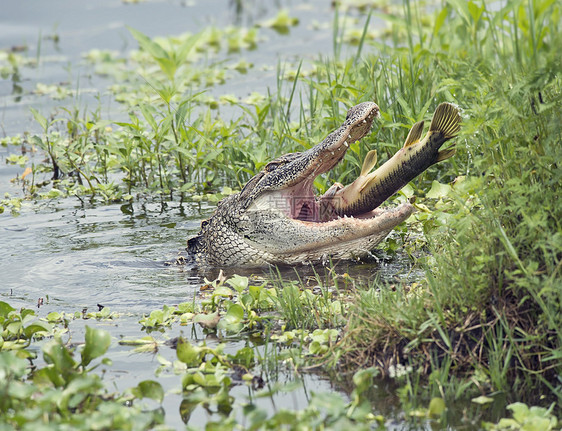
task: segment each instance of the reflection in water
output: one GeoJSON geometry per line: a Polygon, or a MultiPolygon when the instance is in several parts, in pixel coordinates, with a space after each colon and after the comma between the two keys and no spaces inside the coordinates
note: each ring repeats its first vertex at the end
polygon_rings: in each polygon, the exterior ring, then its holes
{"type": "MultiPolygon", "coordinates": [[[[390,256],[381,252],[377,252],[368,259],[355,262],[351,261],[337,261],[331,262],[327,265],[317,264],[310,264],[295,266],[271,266],[260,268],[247,268],[243,267],[233,268],[213,268],[209,269],[192,267],[188,268],[193,274],[198,274],[209,279],[216,279],[222,269],[224,275],[229,277],[235,274],[251,277],[257,276],[274,281],[284,280],[289,281],[298,281],[309,287],[319,285],[325,286],[333,284],[332,280],[337,279],[343,280],[339,287],[345,286],[345,280],[351,278],[358,284],[365,286],[371,285],[377,280],[385,282],[412,282],[420,278],[424,274],[420,269],[412,268],[412,262],[406,254],[400,253],[390,256]]],[[[182,252],[182,256],[187,255],[182,252]]]]}
{"type": "Polygon", "coordinates": [[[277,2],[264,2],[261,0],[230,0],[229,5],[234,15],[233,20],[232,20],[235,25],[240,26],[252,27],[260,20],[262,20],[269,15],[275,14],[275,8],[283,7],[285,2],[275,1],[277,2]]]}
{"type": "Polygon", "coordinates": [[[12,85],[12,91],[11,93],[14,97],[14,101],[16,102],[20,102],[22,97],[23,89],[21,85],[20,86],[21,81],[21,77],[18,69],[15,69],[15,70],[11,77],[12,85]]]}

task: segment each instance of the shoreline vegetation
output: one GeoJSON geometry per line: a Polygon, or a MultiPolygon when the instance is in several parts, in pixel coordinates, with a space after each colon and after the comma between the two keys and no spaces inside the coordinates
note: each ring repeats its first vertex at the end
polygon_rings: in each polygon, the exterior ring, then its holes
{"type": "MultiPolygon", "coordinates": [[[[524,423],[541,423],[544,429],[561,429],[556,417],[562,416],[562,199],[562,122],[561,5],[549,0],[515,0],[496,3],[493,10],[487,2],[450,0],[428,13],[407,0],[397,9],[380,16],[390,24],[384,33],[371,33],[368,17],[363,28],[342,30],[335,14],[334,57],[278,68],[278,88],[269,95],[253,94],[243,101],[228,95],[215,99],[203,90],[224,80],[229,71],[253,67],[243,61],[217,68],[207,51],[250,49],[259,45],[259,29],[209,29],[199,34],[151,39],[130,28],[140,47],[125,59],[108,52],[92,51],[85,56],[96,72],[115,80],[109,90],[128,114],[129,120],[101,119],[100,109],[82,113],[79,107],[66,107],[54,115],[31,110],[43,134],[2,138],[2,144],[16,144],[45,152],[48,162],[30,164],[25,153],[7,161],[28,168],[19,179],[25,198],[5,197],[0,208],[17,212],[26,200],[78,197],[84,203],[134,202],[147,196],[215,202],[238,189],[267,162],[277,156],[312,146],[339,125],[348,107],[369,99],[381,106],[381,116],[364,142],[352,145],[344,161],[329,176],[314,183],[322,191],[334,181],[349,183],[357,176],[368,150],[376,147],[381,163],[399,148],[413,122],[425,119],[441,101],[453,102],[462,108],[463,122],[453,159],[430,168],[393,199],[401,200],[416,194],[418,210],[382,247],[387,254],[402,246],[425,275],[415,283],[375,282],[365,287],[345,274],[318,278],[319,294],[300,282],[266,281],[238,276],[220,277],[203,286],[201,303],[172,304],[141,319],[142,330],[197,323],[207,330],[262,338],[272,353],[270,359],[247,347],[233,355],[179,338],[176,342],[178,362],[167,365],[181,373],[187,415],[199,404],[213,405],[224,420],[208,425],[214,429],[290,427],[299,424],[312,428],[383,427],[386,419],[372,414],[367,392],[374,376],[390,378],[398,384],[401,404],[410,419],[429,418],[447,426],[447,411],[458,400],[473,400],[470,405],[485,406],[498,398],[511,411],[495,423],[474,424],[487,429],[526,429],[524,423]],[[351,383],[348,402],[336,394],[316,394],[306,409],[269,416],[248,402],[243,409],[244,426],[232,412],[235,402],[229,394],[233,369],[244,383],[258,389],[260,374],[273,360],[290,362],[296,370],[318,367],[351,383]],[[229,105],[239,116],[226,121],[219,114],[221,105],[229,105]],[[341,53],[344,42],[355,46],[355,53],[345,59],[341,53]]],[[[83,348],[67,347],[60,337],[77,316],[54,315],[39,320],[31,309],[16,310],[0,301],[0,403],[4,425],[24,429],[44,421],[42,414],[54,423],[85,428],[109,415],[132,429],[163,427],[163,412],[124,406],[145,397],[161,404],[164,394],[159,382],[148,379],[125,393],[106,395],[101,377],[93,372],[111,342],[108,332],[88,327],[83,348]],[[29,361],[39,354],[29,347],[44,337],[53,338],[42,345],[43,368],[29,369],[29,361]]],[[[156,342],[149,334],[130,343],[137,347],[156,342]]],[[[90,319],[119,318],[103,310],[90,319]]],[[[275,25],[295,25],[286,14],[275,25]]]]}

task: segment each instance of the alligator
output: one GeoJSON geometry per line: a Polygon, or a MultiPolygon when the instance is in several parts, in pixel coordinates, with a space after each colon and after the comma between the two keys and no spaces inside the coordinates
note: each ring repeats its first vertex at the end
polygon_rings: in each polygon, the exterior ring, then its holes
{"type": "Polygon", "coordinates": [[[238,266],[261,266],[269,264],[296,264],[320,261],[325,262],[329,259],[353,259],[365,256],[390,233],[392,229],[407,219],[414,211],[414,207],[409,201],[394,207],[378,208],[382,203],[430,166],[455,154],[455,145],[440,151],[443,144],[457,135],[460,129],[461,117],[458,107],[449,103],[441,103],[435,111],[427,134],[422,138],[424,124],[422,120],[412,127],[402,148],[391,158],[372,173],[376,160],[376,150],[368,151],[359,177],[346,187],[338,183],[332,185],[322,196],[315,196],[313,183],[317,176],[334,168],[343,158],[350,145],[370,133],[374,119],[380,116],[379,107],[374,102],[363,102],[349,109],[344,123],[318,144],[303,152],[286,154],[270,162],[257,174],[249,180],[239,193],[231,195],[221,201],[210,219],[202,221],[199,233],[188,241],[187,251],[198,266],[215,267],[238,266]]]}

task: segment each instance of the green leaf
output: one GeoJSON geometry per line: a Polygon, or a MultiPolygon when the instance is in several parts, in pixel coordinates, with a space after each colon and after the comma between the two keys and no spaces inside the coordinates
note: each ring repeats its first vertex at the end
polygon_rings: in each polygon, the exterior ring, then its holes
{"type": "Polygon", "coordinates": [[[75,373],[76,362],[75,362],[69,349],[62,345],[60,340],[55,339],[43,346],[44,359],[46,363],[54,365],[52,368],[45,368],[45,371],[49,380],[57,386],[65,385],[67,377],[75,373]]]}
{"type": "Polygon", "coordinates": [[[21,379],[32,370],[28,366],[29,364],[27,360],[19,357],[15,352],[9,351],[0,352],[0,378],[3,383],[12,378],[21,379]]]}
{"type": "Polygon", "coordinates": [[[198,39],[201,37],[202,33],[198,33],[190,36],[184,41],[180,47],[177,52],[177,63],[181,63],[185,62],[189,53],[193,48],[198,39]]]}
{"type": "Polygon", "coordinates": [[[511,404],[507,406],[508,409],[512,411],[513,418],[518,422],[522,425],[529,416],[529,407],[525,404],[520,402],[516,402],[511,404]]]}
{"type": "Polygon", "coordinates": [[[428,198],[437,199],[447,196],[451,189],[451,186],[447,184],[442,184],[435,180],[432,182],[432,186],[430,190],[426,195],[428,198]]]}
{"type": "Polygon", "coordinates": [[[57,405],[61,410],[74,409],[88,396],[95,393],[103,386],[98,375],[94,374],[86,374],[75,377],[66,387],[57,401],[57,405]]]}
{"type": "Polygon", "coordinates": [[[248,287],[249,281],[248,277],[242,276],[236,274],[229,279],[228,279],[226,283],[230,285],[232,287],[239,293],[240,293],[245,289],[248,287]]]}
{"type": "Polygon", "coordinates": [[[13,398],[24,401],[28,399],[32,396],[36,389],[32,386],[19,381],[11,381],[8,387],[8,392],[7,397],[13,398]]]}
{"type": "Polygon", "coordinates": [[[132,390],[133,395],[137,398],[149,398],[154,400],[160,403],[162,403],[164,396],[164,391],[160,383],[156,381],[150,380],[146,380],[141,382],[134,388],[132,390]]]}
{"type": "Polygon", "coordinates": [[[449,10],[446,6],[440,12],[435,20],[435,23],[433,33],[434,38],[439,32],[445,20],[448,15],[449,10]]]}
{"type": "Polygon", "coordinates": [[[127,26],[127,28],[139,44],[140,47],[151,55],[155,59],[169,58],[168,54],[161,46],[139,31],[131,27],[127,26]]]}
{"type": "Polygon", "coordinates": [[[85,344],[81,354],[83,366],[87,366],[92,360],[104,354],[107,350],[111,342],[111,337],[108,331],[92,328],[86,325],[85,344]]]}
{"type": "Polygon", "coordinates": [[[198,323],[202,326],[206,328],[211,329],[216,328],[216,327],[219,322],[221,317],[218,313],[213,313],[209,314],[198,314],[194,316],[192,320],[194,323],[198,323]]]}
{"type": "Polygon", "coordinates": [[[42,115],[35,109],[31,107],[30,106],[30,111],[31,111],[35,119],[40,125],[44,132],[47,133],[48,127],[48,123],[46,118],[42,115]]]}
{"type": "Polygon", "coordinates": [[[158,58],[156,59],[162,71],[166,74],[167,77],[171,82],[174,78],[174,76],[178,66],[174,60],[169,58],[158,58]]]}
{"type": "Polygon", "coordinates": [[[249,368],[253,365],[255,360],[255,356],[254,349],[250,347],[243,347],[237,351],[235,355],[228,355],[229,360],[234,363],[243,365],[247,368],[249,368]]]}
{"type": "Polygon", "coordinates": [[[38,321],[24,328],[24,333],[27,339],[31,338],[34,335],[39,332],[44,332],[48,333],[52,332],[53,328],[54,327],[50,324],[46,322],[40,321],[38,321]]]}
{"type": "Polygon", "coordinates": [[[190,100],[185,100],[187,101],[184,101],[178,106],[176,110],[175,117],[176,124],[178,127],[182,125],[183,125],[187,113],[191,108],[190,100]]]}
{"type": "Polygon", "coordinates": [[[178,359],[189,367],[198,366],[204,353],[203,349],[199,347],[193,345],[188,341],[182,337],[179,337],[177,345],[176,352],[178,359]]]}
{"type": "Polygon", "coordinates": [[[7,303],[6,302],[0,301],[0,316],[6,318],[10,312],[14,311],[16,310],[7,303]]]}
{"type": "Polygon", "coordinates": [[[322,344],[319,341],[315,340],[310,343],[309,348],[310,353],[314,355],[318,355],[322,354],[326,352],[328,348],[327,346],[322,344]]]}
{"type": "Polygon", "coordinates": [[[149,105],[144,104],[140,104],[139,108],[143,116],[154,132],[158,132],[158,124],[157,124],[151,111],[154,111],[154,108],[149,105]]]}
{"type": "Polygon", "coordinates": [[[481,405],[490,403],[494,401],[493,398],[482,395],[483,396],[475,397],[477,398],[472,398],[472,402],[477,404],[481,404],[481,405]]]}
{"type": "Polygon", "coordinates": [[[449,0],[447,1],[455,10],[465,21],[469,26],[471,24],[469,8],[468,7],[468,3],[464,0],[449,0]]]}
{"type": "Polygon", "coordinates": [[[317,393],[313,393],[310,402],[310,406],[320,410],[325,410],[329,415],[333,417],[337,417],[345,414],[345,410],[346,402],[341,394],[334,392],[321,392],[317,393]]]}
{"type": "Polygon", "coordinates": [[[243,321],[244,319],[244,308],[239,304],[232,304],[227,311],[226,315],[224,315],[219,323],[219,328],[227,330],[231,332],[240,332],[244,327],[243,321]]]}
{"type": "Polygon", "coordinates": [[[6,333],[12,334],[19,337],[22,330],[23,326],[21,321],[15,321],[10,323],[4,328],[8,332],[6,333]]]}
{"type": "Polygon", "coordinates": [[[433,418],[437,418],[441,417],[441,416],[445,410],[446,406],[445,403],[443,399],[439,397],[436,397],[432,398],[429,404],[428,412],[429,416],[433,418]]]}
{"type": "Polygon", "coordinates": [[[469,1],[468,4],[468,10],[471,16],[475,23],[478,23],[482,14],[484,10],[484,6],[478,7],[473,1],[469,1]]]}
{"type": "Polygon", "coordinates": [[[244,319],[244,310],[242,306],[238,304],[232,304],[229,308],[226,315],[223,317],[227,322],[232,323],[237,323],[242,320],[244,319]]]}

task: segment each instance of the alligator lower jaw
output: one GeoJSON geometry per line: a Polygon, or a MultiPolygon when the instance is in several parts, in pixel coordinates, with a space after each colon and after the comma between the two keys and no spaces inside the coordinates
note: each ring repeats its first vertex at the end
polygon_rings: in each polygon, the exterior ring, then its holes
{"type": "Polygon", "coordinates": [[[323,222],[306,221],[289,218],[278,213],[276,217],[266,210],[267,216],[262,218],[256,214],[256,220],[264,221],[261,226],[266,230],[267,234],[257,235],[250,235],[247,240],[249,244],[263,253],[264,263],[279,264],[296,264],[308,262],[326,262],[330,259],[338,260],[342,259],[346,260],[365,257],[399,224],[406,220],[414,211],[414,207],[407,202],[396,207],[373,210],[368,218],[366,213],[363,218],[351,217],[346,216],[323,222]]]}
{"type": "MultiPolygon", "coordinates": [[[[408,218],[416,210],[410,203],[406,202],[396,206],[390,207],[378,208],[363,214],[352,216],[351,215],[337,216],[329,220],[321,221],[311,221],[294,219],[294,223],[299,223],[312,229],[333,229],[334,231],[339,228],[350,228],[354,230],[349,231],[348,239],[354,239],[361,236],[366,236],[384,231],[388,232],[408,218]]],[[[341,236],[340,240],[346,240],[347,237],[341,236]]]]}
{"type": "MultiPolygon", "coordinates": [[[[366,256],[398,225],[407,219],[414,211],[414,207],[409,203],[404,203],[395,207],[376,208],[353,216],[348,214],[336,215],[331,205],[324,205],[326,201],[326,194],[319,197],[315,196],[313,188],[313,177],[309,177],[291,187],[266,193],[256,199],[248,209],[247,216],[251,221],[244,238],[248,244],[264,253],[264,262],[276,264],[293,264],[305,262],[324,261],[328,258],[339,259],[353,259],[366,256]]],[[[333,190],[339,189],[340,185],[335,185],[333,190]]]]}

